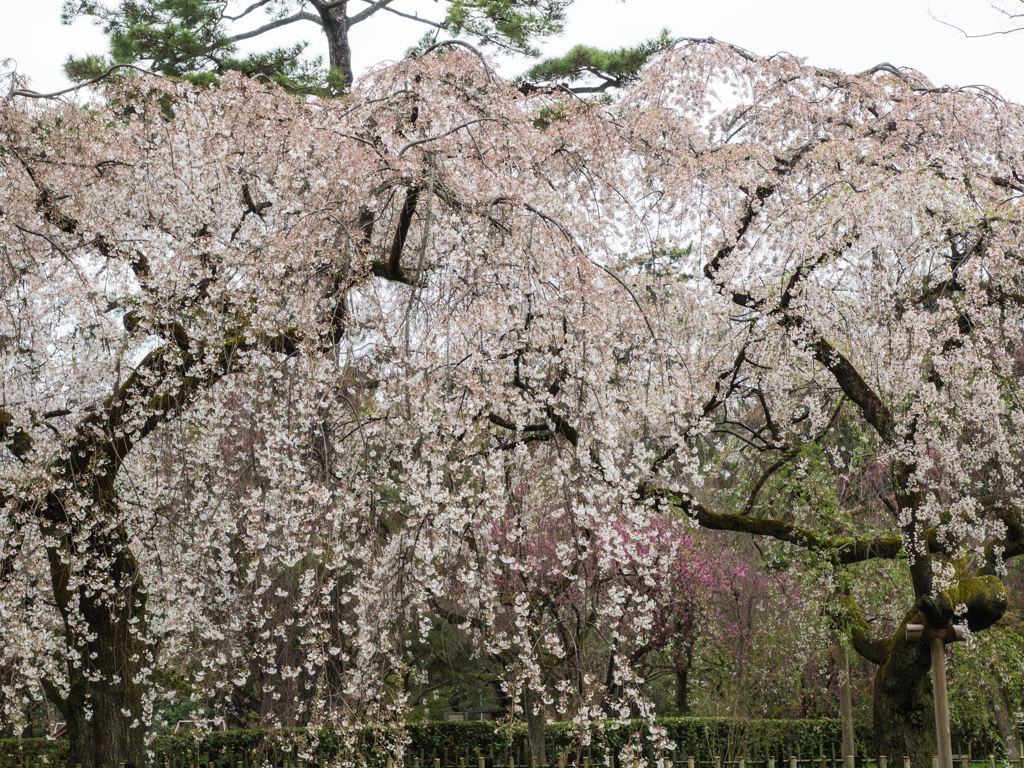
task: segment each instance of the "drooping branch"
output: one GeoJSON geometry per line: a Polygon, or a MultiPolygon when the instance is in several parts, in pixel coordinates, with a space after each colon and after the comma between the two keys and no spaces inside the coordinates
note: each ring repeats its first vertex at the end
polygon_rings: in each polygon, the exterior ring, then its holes
{"type": "Polygon", "coordinates": [[[819,337],[812,342],[813,357],[832,374],[836,382],[850,400],[856,405],[867,422],[872,425],[881,438],[890,443],[895,439],[894,420],[890,411],[880,398],[866,382],[849,359],[833,347],[826,339],[819,337]]]}
{"type": "MultiPolygon", "coordinates": [[[[842,565],[862,562],[874,559],[895,559],[903,554],[903,542],[899,536],[881,535],[866,537],[823,537],[806,528],[770,518],[759,518],[737,513],[721,513],[713,511],[695,500],[681,495],[668,489],[641,483],[638,489],[640,498],[664,501],[677,508],[704,528],[763,536],[795,545],[804,549],[821,553],[842,565]]],[[[945,552],[945,546],[938,536],[936,529],[930,528],[926,533],[930,551],[945,552]]]]}
{"type": "Polygon", "coordinates": [[[41,686],[48,700],[56,707],[63,718],[67,719],[67,714],[68,704],[67,700],[60,692],[50,679],[44,676],[40,680],[41,686]]]}

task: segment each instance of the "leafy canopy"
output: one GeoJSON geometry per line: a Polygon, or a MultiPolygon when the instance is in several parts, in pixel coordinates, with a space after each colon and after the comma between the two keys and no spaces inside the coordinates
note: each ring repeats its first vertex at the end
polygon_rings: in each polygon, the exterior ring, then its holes
{"type": "Polygon", "coordinates": [[[259,0],[245,7],[230,0],[122,0],[113,6],[98,0],[65,0],[61,19],[68,24],[83,16],[92,18],[110,39],[109,54],[67,58],[65,74],[76,83],[95,78],[117,64],[141,64],[162,75],[205,85],[229,71],[272,80],[294,93],[327,95],[345,91],[353,80],[349,39],[353,26],[384,10],[432,28],[435,39],[438,33],[469,36],[483,45],[508,53],[538,57],[535,42],[563,32],[566,9],[573,0],[450,0],[445,17],[434,20],[394,9],[392,0],[382,0],[349,13],[347,0],[259,0]],[[309,41],[239,56],[238,43],[299,22],[316,25],[328,41],[330,61],[304,56],[309,41]],[[249,30],[235,31],[237,25],[249,23],[249,30]]]}

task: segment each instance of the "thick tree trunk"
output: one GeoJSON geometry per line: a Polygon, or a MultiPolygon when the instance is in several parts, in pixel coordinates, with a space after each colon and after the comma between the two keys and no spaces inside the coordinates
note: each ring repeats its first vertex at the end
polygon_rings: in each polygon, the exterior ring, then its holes
{"type": "Polygon", "coordinates": [[[538,766],[543,766],[547,764],[545,748],[544,731],[544,714],[539,695],[527,684],[524,693],[524,707],[527,724],[527,731],[532,763],[538,766]]]}
{"type": "MultiPolygon", "coordinates": [[[[69,690],[67,698],[59,702],[65,713],[69,738],[68,768],[116,768],[119,764],[134,765],[142,762],[147,724],[143,713],[144,685],[143,667],[152,666],[151,654],[146,644],[146,602],[137,563],[127,546],[128,536],[118,527],[108,528],[94,520],[94,533],[83,533],[89,538],[85,548],[91,555],[90,572],[84,574],[73,572],[68,547],[69,536],[58,537],[58,544],[47,549],[54,596],[63,619],[66,641],[69,647],[67,671],[69,690]],[[95,584],[101,577],[107,582],[101,590],[95,584]],[[107,566],[101,574],[99,562],[107,566]]],[[[111,492],[108,486],[100,491],[111,492]]]]}
{"type": "Polygon", "coordinates": [[[140,665],[138,661],[140,648],[128,638],[126,623],[110,618],[108,611],[106,617],[95,615],[89,618],[90,630],[95,639],[85,644],[86,656],[96,655],[89,668],[90,678],[80,669],[75,673],[67,703],[67,718],[69,743],[68,768],[80,765],[84,768],[115,768],[120,764],[130,765],[141,764],[144,752],[144,727],[142,687],[135,680],[140,665]]]}
{"type": "Polygon", "coordinates": [[[877,754],[885,755],[895,762],[905,756],[910,756],[912,768],[930,768],[933,755],[937,754],[934,721],[934,705],[930,672],[931,665],[929,646],[924,643],[908,643],[905,639],[905,626],[898,631],[887,660],[880,667],[874,679],[873,714],[877,754]]]}
{"type": "MultiPolygon", "coordinates": [[[[1004,615],[1007,603],[1004,587],[996,576],[983,575],[959,580],[943,593],[918,599],[916,607],[908,613],[891,641],[884,658],[872,659],[872,648],[881,648],[881,644],[860,642],[858,649],[865,657],[881,663],[874,682],[873,713],[877,752],[893,758],[910,756],[912,768],[928,768],[936,751],[935,719],[930,648],[927,642],[906,642],[906,623],[914,623],[940,627],[947,626],[953,618],[953,606],[962,605],[968,609],[962,619],[973,633],[989,628],[1004,615]]],[[[854,636],[856,648],[858,641],[856,629],[854,636]]]]}
{"type": "Polygon", "coordinates": [[[328,42],[329,65],[331,69],[339,71],[345,78],[344,86],[346,91],[350,89],[354,80],[353,74],[351,48],[349,41],[349,22],[347,16],[347,3],[343,3],[333,6],[325,2],[319,2],[313,1],[313,5],[318,12],[323,24],[323,29],[328,42]]]}
{"type": "Polygon", "coordinates": [[[693,655],[692,647],[687,646],[684,657],[686,663],[677,663],[675,667],[676,685],[676,702],[677,714],[680,716],[688,716],[690,713],[690,707],[688,697],[688,679],[689,673],[692,667],[693,655]]]}

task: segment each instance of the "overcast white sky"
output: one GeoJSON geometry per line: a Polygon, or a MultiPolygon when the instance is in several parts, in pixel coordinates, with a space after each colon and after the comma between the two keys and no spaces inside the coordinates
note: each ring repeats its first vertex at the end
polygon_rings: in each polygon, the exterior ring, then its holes
{"type": "MultiPolygon", "coordinates": [[[[1024,32],[971,40],[931,18],[941,16],[977,32],[996,29],[1000,19],[985,0],[851,0],[844,2],[813,0],[576,0],[570,11],[570,22],[565,34],[545,45],[546,54],[557,54],[580,42],[605,48],[627,45],[656,35],[665,26],[676,36],[713,36],[765,55],[784,50],[806,58],[815,65],[857,72],[884,61],[921,70],[938,85],[989,84],[1014,101],[1024,102],[1024,32]]],[[[60,67],[67,55],[106,52],[104,36],[86,19],[70,27],[60,25],[61,0],[0,0],[0,59],[15,58],[19,72],[29,75],[36,90],[49,91],[67,86],[60,67]]],[[[355,72],[382,60],[398,58],[427,28],[383,12],[353,30],[355,72]]],[[[314,26],[304,22],[290,26],[273,42],[286,43],[308,38],[313,53],[327,54],[314,26]]],[[[440,18],[444,5],[433,0],[398,0],[395,8],[433,18],[440,18]]],[[[519,74],[530,62],[505,60],[499,66],[506,77],[519,74]]]]}

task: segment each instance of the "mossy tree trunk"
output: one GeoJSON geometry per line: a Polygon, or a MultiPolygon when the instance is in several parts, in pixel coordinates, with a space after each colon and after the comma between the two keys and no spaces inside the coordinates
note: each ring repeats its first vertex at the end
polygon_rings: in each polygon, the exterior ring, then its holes
{"type": "Polygon", "coordinates": [[[929,646],[924,643],[908,643],[905,638],[905,624],[898,632],[888,657],[875,674],[873,696],[873,714],[876,754],[888,756],[895,764],[901,764],[902,756],[910,756],[912,768],[929,768],[936,749],[933,690],[930,672],[931,664],[929,646]]]}
{"type": "Polygon", "coordinates": [[[859,608],[849,597],[844,599],[854,647],[861,656],[880,665],[874,679],[873,714],[876,753],[901,762],[903,756],[910,756],[912,768],[930,768],[937,748],[930,648],[927,642],[907,642],[906,624],[922,624],[938,628],[948,626],[954,618],[953,606],[966,606],[966,613],[959,619],[974,633],[990,627],[1004,615],[1007,606],[1006,593],[1000,580],[991,574],[965,577],[937,596],[920,597],[891,637],[882,639],[874,638],[859,608]]]}

